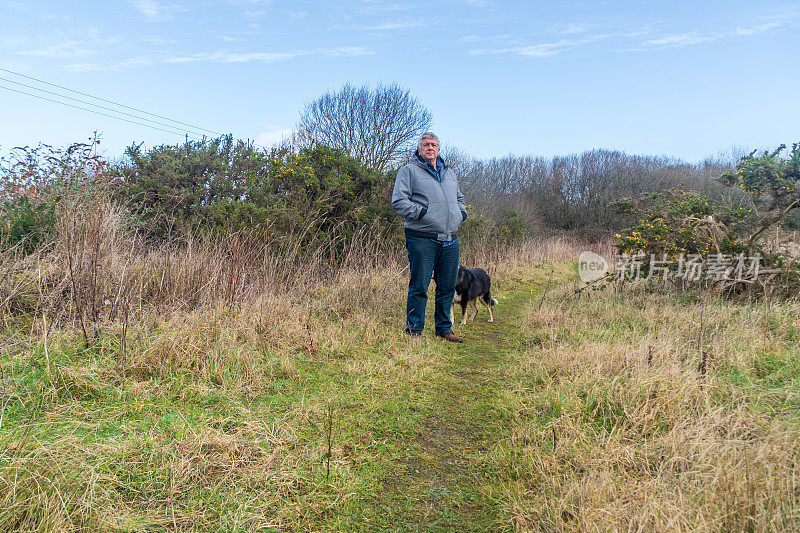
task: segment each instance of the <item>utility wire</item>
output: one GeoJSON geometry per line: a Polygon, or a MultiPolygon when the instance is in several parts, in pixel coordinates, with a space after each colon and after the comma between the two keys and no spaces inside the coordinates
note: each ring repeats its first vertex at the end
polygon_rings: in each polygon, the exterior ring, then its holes
{"type": "Polygon", "coordinates": [[[134,124],[151,128],[180,136],[184,136],[186,132],[175,131],[169,130],[151,125],[104,113],[91,109],[85,108],[64,102],[29,93],[0,85],[0,89],[3,89],[26,95],[60,104],[66,106],[86,111],[100,115],[128,122],[134,124]]]}
{"type": "MultiPolygon", "coordinates": [[[[52,91],[50,91],[2,77],[0,77],[0,80],[11,83],[62,98],[70,100],[101,109],[124,115],[140,120],[176,129],[181,129],[176,126],[143,117],[90,102],[60,94],[52,91]]],[[[186,132],[200,137],[204,134],[191,131],[186,132]]]]}
{"type": "Polygon", "coordinates": [[[95,99],[121,107],[142,113],[196,129],[197,130],[208,132],[221,137],[224,134],[172,119],[167,117],[152,113],[133,107],[122,104],[86,93],[72,89],[36,78],[0,67],[0,71],[6,72],[18,76],[25,78],[47,85],[95,99]]]}

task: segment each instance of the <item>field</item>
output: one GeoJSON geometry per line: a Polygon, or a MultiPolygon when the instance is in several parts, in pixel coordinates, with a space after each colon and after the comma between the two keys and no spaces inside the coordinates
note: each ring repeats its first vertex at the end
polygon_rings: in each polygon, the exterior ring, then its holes
{"type": "MultiPolygon", "coordinates": [[[[331,278],[296,271],[304,282],[286,291],[249,271],[242,259],[224,261],[217,254],[242,255],[208,246],[134,257],[115,244],[116,255],[92,257],[93,246],[58,251],[4,262],[0,362],[0,530],[219,531],[421,530],[498,531],[668,530],[735,531],[796,530],[800,525],[800,489],[797,478],[800,393],[800,304],[796,301],[728,301],[706,293],[631,285],[579,292],[574,259],[588,245],[559,237],[494,251],[465,247],[463,263],[488,269],[498,299],[493,325],[484,312],[457,332],[468,340],[459,346],[439,341],[430,332],[411,342],[403,334],[406,280],[403,255],[356,256],[331,278]],[[69,283],[90,278],[101,294],[126,279],[125,309],[116,309],[117,298],[70,298],[69,283]]],[[[292,271],[271,262],[270,273],[292,271]]]]}

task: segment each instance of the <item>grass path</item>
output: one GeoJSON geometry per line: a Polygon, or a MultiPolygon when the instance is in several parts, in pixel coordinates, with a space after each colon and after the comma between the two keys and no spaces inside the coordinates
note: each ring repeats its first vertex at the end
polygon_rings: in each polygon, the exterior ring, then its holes
{"type": "MultiPolygon", "coordinates": [[[[465,338],[464,344],[447,344],[430,358],[434,376],[426,384],[427,390],[423,392],[422,419],[416,439],[408,443],[409,453],[393,478],[385,480],[383,497],[372,500],[357,514],[367,518],[360,524],[375,523],[380,527],[403,531],[467,531],[512,530],[513,526],[506,502],[489,487],[503,474],[497,470],[498,462],[490,460],[497,443],[508,435],[509,428],[498,402],[500,392],[510,386],[504,368],[526,343],[519,329],[520,313],[540,296],[541,291],[529,283],[515,286],[514,292],[499,292],[500,303],[494,308],[495,323],[488,323],[488,315],[483,307],[475,320],[464,326],[456,324],[456,332],[465,338]]],[[[420,342],[441,343],[436,338],[420,342]]]]}

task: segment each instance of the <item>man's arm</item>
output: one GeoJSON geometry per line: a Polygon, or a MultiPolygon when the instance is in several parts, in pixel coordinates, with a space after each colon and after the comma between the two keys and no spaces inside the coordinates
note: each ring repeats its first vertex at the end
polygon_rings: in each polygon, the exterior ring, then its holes
{"type": "Polygon", "coordinates": [[[467,209],[464,197],[460,190],[460,186],[457,189],[457,202],[461,211],[462,215],[462,223],[467,217],[467,209]]]}
{"type": "Polygon", "coordinates": [[[421,219],[427,211],[427,207],[418,204],[411,201],[412,189],[412,180],[410,171],[405,166],[398,170],[398,171],[392,194],[392,206],[394,211],[404,219],[417,220],[421,219]]]}

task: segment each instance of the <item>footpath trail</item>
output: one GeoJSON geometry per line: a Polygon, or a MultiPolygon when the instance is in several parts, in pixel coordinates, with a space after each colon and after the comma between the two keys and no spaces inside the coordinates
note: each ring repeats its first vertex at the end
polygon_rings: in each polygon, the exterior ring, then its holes
{"type": "Polygon", "coordinates": [[[457,323],[455,330],[466,338],[463,344],[449,344],[429,360],[434,369],[434,378],[427,384],[422,407],[423,419],[415,442],[410,442],[408,453],[394,478],[385,480],[383,496],[371,503],[367,514],[373,516],[382,529],[398,531],[493,531],[514,530],[507,503],[491,487],[504,477],[493,457],[498,442],[509,436],[510,427],[499,402],[499,395],[512,386],[503,368],[527,345],[519,330],[520,316],[541,294],[542,286],[526,284],[501,295],[502,299],[494,309],[495,321],[489,324],[487,310],[480,305],[477,318],[464,326],[457,323]]]}

